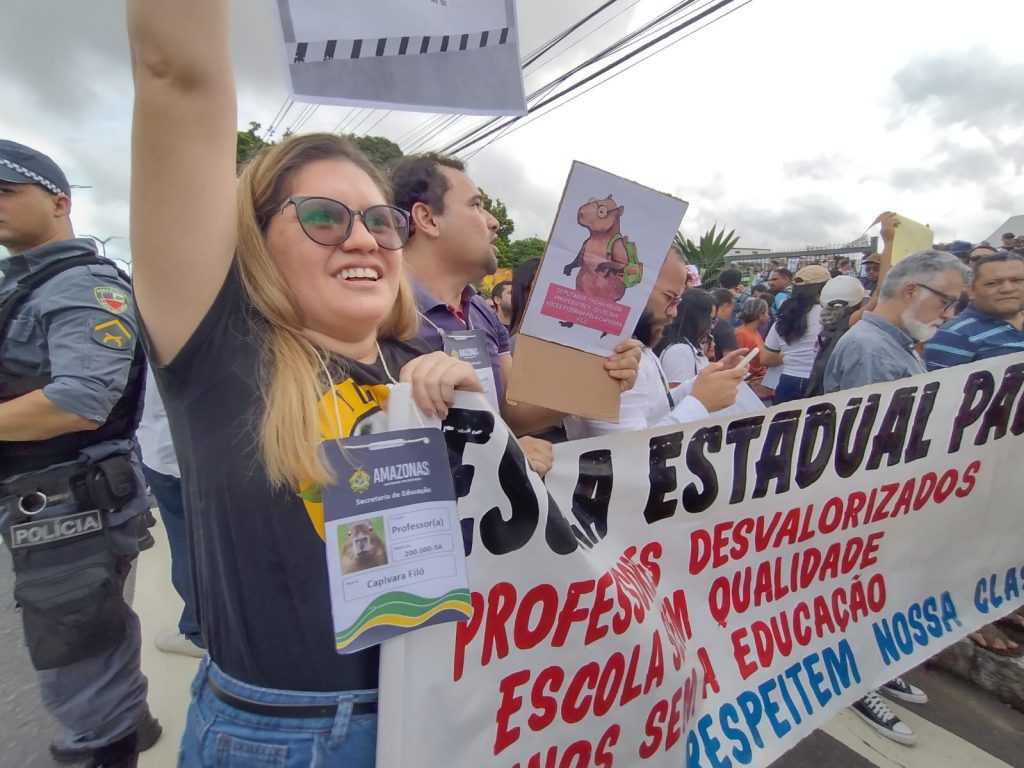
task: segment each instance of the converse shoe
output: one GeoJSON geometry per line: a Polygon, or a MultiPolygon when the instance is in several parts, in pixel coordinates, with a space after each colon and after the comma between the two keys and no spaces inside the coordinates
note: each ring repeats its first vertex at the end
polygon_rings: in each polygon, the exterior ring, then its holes
{"type": "Polygon", "coordinates": [[[924,691],[908,683],[901,677],[896,677],[883,685],[879,690],[883,694],[904,701],[917,704],[924,704],[928,702],[928,696],[924,691]]]}
{"type": "Polygon", "coordinates": [[[187,637],[173,629],[165,628],[158,631],[153,642],[157,649],[165,653],[178,654],[202,659],[206,654],[206,650],[198,646],[187,637]]]}
{"type": "Polygon", "coordinates": [[[903,745],[912,746],[916,743],[916,736],[910,728],[900,720],[874,690],[852,705],[852,709],[869,725],[875,730],[886,737],[903,745]]]}

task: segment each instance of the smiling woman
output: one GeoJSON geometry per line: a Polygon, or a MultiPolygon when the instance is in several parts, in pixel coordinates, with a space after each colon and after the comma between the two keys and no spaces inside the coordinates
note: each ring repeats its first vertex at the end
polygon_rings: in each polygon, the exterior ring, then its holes
{"type": "Polygon", "coordinates": [[[321,440],[369,431],[379,424],[394,374],[412,385],[413,397],[424,412],[444,414],[454,389],[481,389],[472,367],[442,353],[430,354],[412,338],[417,319],[403,271],[401,249],[409,235],[408,214],[388,203],[386,186],[372,164],[345,139],[329,134],[297,135],[262,151],[234,178],[235,96],[230,70],[226,0],[130,0],[128,7],[135,87],[132,163],[132,243],[138,304],[158,384],[166,405],[182,472],[199,615],[210,658],[201,665],[182,747],[182,765],[205,766],[232,753],[247,764],[255,749],[286,766],[316,763],[372,766],[375,752],[378,649],[341,656],[336,653],[327,580],[322,505],[305,491],[334,478],[319,449],[321,440]]]}

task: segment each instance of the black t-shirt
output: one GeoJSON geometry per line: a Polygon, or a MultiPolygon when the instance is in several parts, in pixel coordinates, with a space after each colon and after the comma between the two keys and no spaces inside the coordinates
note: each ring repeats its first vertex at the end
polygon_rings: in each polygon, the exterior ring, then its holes
{"type": "MultiPolygon", "coordinates": [[[[297,491],[271,488],[259,457],[258,436],[264,405],[260,389],[261,331],[266,322],[248,302],[234,267],[209,313],[171,364],[156,370],[156,378],[167,409],[182,476],[190,546],[192,580],[198,616],[211,659],[233,677],[255,685],[290,690],[337,691],[378,687],[378,648],[341,656],[335,651],[323,530],[322,507],[302,499],[297,491]]],[[[345,360],[348,374],[332,369],[342,431],[373,432],[373,422],[382,418],[381,402],[386,400],[388,379],[379,361],[371,365],[345,360]]],[[[380,343],[388,368],[395,377],[406,361],[428,351],[419,341],[380,343]]]]}

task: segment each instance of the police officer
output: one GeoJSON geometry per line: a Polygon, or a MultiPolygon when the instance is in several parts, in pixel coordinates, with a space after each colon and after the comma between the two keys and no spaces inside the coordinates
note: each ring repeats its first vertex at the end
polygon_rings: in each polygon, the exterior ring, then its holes
{"type": "Polygon", "coordinates": [[[145,370],[128,281],[112,263],[99,257],[91,240],[75,239],[70,220],[70,186],[62,170],[46,155],[11,141],[0,141],[0,243],[9,251],[0,281],[0,530],[13,558],[16,600],[21,610],[26,641],[46,708],[66,730],[49,746],[54,759],[64,762],[91,760],[91,766],[136,766],[138,752],[152,746],[162,730],[147,708],[147,680],[140,670],[140,622],[123,598],[124,581],[138,550],[138,516],[148,508],[145,487],[132,452],[132,439],[140,412],[145,370]]]}

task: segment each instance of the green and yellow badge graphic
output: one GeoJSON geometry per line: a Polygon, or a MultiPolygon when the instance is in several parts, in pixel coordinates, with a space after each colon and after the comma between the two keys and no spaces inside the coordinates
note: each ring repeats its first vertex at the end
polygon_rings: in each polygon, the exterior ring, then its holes
{"type": "Polygon", "coordinates": [[[369,474],[361,467],[356,469],[349,478],[349,485],[352,491],[356,493],[365,493],[370,487],[371,480],[369,474]]]}
{"type": "MultiPolygon", "coordinates": [[[[347,378],[322,395],[319,408],[319,426],[321,438],[327,440],[383,431],[388,390],[386,384],[360,385],[347,378]]],[[[314,483],[304,483],[298,491],[311,521],[321,540],[325,536],[320,486],[314,483]]],[[[358,468],[349,479],[338,478],[342,482],[349,482],[354,490],[358,490],[354,484],[359,473],[358,468]]],[[[364,470],[365,480],[364,492],[370,485],[370,477],[364,470]]]]}

